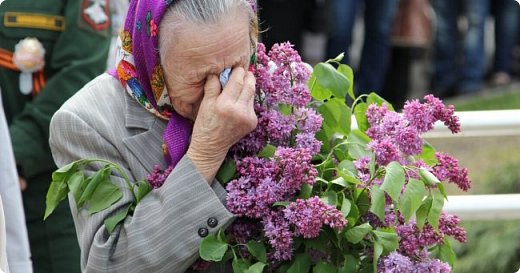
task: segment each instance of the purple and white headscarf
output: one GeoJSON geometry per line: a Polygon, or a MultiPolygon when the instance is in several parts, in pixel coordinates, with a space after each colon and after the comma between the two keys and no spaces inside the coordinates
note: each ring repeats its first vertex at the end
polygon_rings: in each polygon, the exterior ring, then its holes
{"type": "MultiPolygon", "coordinates": [[[[168,7],[177,0],[132,0],[129,6],[127,16],[122,30],[118,39],[118,47],[116,59],[116,70],[108,72],[119,80],[127,92],[131,96],[148,111],[161,118],[169,121],[163,134],[165,157],[167,164],[175,166],[187,150],[192,129],[192,123],[175,112],[170,102],[164,79],[163,69],[160,63],[158,29],[161,21],[168,7]]],[[[252,8],[256,12],[256,0],[248,0],[252,8]]]]}

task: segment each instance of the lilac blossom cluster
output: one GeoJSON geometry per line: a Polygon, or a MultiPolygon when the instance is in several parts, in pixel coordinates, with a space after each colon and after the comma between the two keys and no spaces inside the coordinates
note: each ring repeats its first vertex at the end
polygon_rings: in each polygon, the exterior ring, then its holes
{"type": "Polygon", "coordinates": [[[462,243],[466,242],[466,233],[464,229],[459,226],[461,220],[456,216],[442,212],[439,221],[439,229],[437,233],[432,226],[428,223],[426,223],[421,231],[417,226],[415,221],[411,221],[407,224],[402,223],[402,224],[396,226],[396,230],[399,237],[399,251],[408,256],[415,256],[420,257],[428,247],[435,245],[442,244],[445,236],[450,236],[462,243]]]}
{"type": "Polygon", "coordinates": [[[229,182],[226,187],[227,193],[227,208],[240,219],[227,230],[238,244],[257,239],[258,229],[264,234],[270,246],[268,254],[271,264],[292,259],[293,243],[295,237],[313,238],[318,236],[323,226],[340,230],[347,224],[344,215],[334,207],[326,204],[316,196],[306,200],[296,199],[303,185],[314,185],[318,172],[311,162],[313,157],[320,152],[321,143],[314,136],[321,129],[322,117],[313,109],[306,107],[312,98],[306,84],[311,71],[310,66],[302,62],[298,54],[289,43],[275,44],[268,54],[262,44],[258,44],[257,57],[258,62],[254,71],[257,79],[257,95],[255,107],[259,122],[256,129],[231,149],[231,156],[235,159],[237,178],[229,182]],[[269,158],[261,158],[256,155],[268,144],[275,147],[274,155],[269,158]],[[275,203],[286,203],[286,207],[275,203]]]}
{"type": "Polygon", "coordinates": [[[170,166],[163,171],[162,171],[160,166],[156,164],[153,168],[152,172],[148,175],[147,179],[148,183],[152,186],[153,189],[156,189],[162,186],[171,172],[172,172],[173,168],[174,167],[170,166]]]}
{"type": "Polygon", "coordinates": [[[307,81],[312,70],[310,66],[302,61],[296,50],[295,51],[290,43],[274,44],[270,52],[266,53],[264,44],[258,44],[257,51],[257,63],[254,71],[257,80],[256,84],[258,92],[255,104],[255,111],[258,117],[258,124],[255,130],[244,138],[231,149],[232,153],[240,155],[246,154],[251,155],[257,154],[268,143],[277,146],[294,147],[292,141],[296,142],[296,147],[308,148],[313,155],[320,151],[321,143],[313,136],[321,129],[322,117],[315,110],[305,106],[312,100],[307,85],[307,81]]]}
{"type": "Polygon", "coordinates": [[[386,105],[378,106],[374,104],[369,105],[366,114],[370,127],[366,133],[372,139],[368,146],[375,154],[378,165],[384,166],[393,161],[397,161],[404,165],[407,165],[407,157],[411,155],[416,155],[422,152],[423,141],[420,135],[432,129],[435,121],[441,121],[454,133],[460,132],[460,125],[458,117],[454,115],[454,110],[453,106],[446,106],[437,98],[431,95],[424,96],[425,103],[414,100],[406,102],[402,115],[396,112],[390,111],[386,105]]]}
{"type": "Polygon", "coordinates": [[[381,258],[378,264],[378,273],[451,273],[451,267],[447,264],[437,259],[427,259],[420,261],[415,262],[409,257],[401,254],[397,252],[391,252],[388,256],[381,258]]]}

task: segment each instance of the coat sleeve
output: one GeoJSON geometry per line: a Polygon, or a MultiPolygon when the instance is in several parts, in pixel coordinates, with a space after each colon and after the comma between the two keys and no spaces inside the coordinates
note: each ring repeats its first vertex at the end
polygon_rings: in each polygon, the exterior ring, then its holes
{"type": "Polygon", "coordinates": [[[97,31],[90,31],[79,26],[82,22],[81,12],[81,5],[83,1],[82,0],[67,1],[64,9],[65,29],[57,39],[49,54],[45,69],[46,74],[53,76],[46,78],[46,85],[32,101],[25,104],[24,109],[14,117],[9,129],[17,162],[22,168],[24,176],[29,179],[33,176],[45,171],[55,168],[50,152],[48,143],[49,131],[49,123],[52,116],[62,104],[88,82],[105,70],[108,51],[110,44],[109,36],[97,31]]]}
{"type": "MultiPolygon", "coordinates": [[[[198,250],[202,237],[198,235],[201,228],[213,233],[230,224],[234,216],[222,205],[225,198],[225,190],[215,181],[211,187],[198,172],[189,158],[185,155],[174,169],[161,188],[151,191],[137,206],[133,215],[126,218],[112,233],[108,234],[103,221],[110,216],[119,211],[132,201],[132,194],[127,190],[123,190],[123,198],[108,209],[89,216],[85,207],[77,211],[73,198],[69,197],[82,253],[81,261],[82,271],[87,272],[185,272],[198,257],[198,250]],[[211,216],[218,221],[218,225],[212,228],[207,223],[211,216]]],[[[62,166],[72,161],[82,158],[103,158],[119,164],[131,178],[133,176],[116,148],[93,128],[73,112],[61,108],[52,119],[50,142],[57,165],[62,166]]],[[[117,176],[111,176],[112,182],[124,189],[124,180],[117,176]]]]}

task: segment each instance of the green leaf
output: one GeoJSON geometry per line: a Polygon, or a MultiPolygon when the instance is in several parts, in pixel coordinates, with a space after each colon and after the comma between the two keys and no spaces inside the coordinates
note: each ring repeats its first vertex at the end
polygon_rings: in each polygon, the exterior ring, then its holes
{"type": "Polygon", "coordinates": [[[354,107],[354,115],[356,119],[357,124],[360,131],[365,132],[369,127],[368,119],[367,119],[366,115],[366,111],[368,107],[369,106],[365,103],[361,102],[362,103],[357,103],[354,107]]]}
{"type": "Polygon", "coordinates": [[[431,210],[433,200],[432,197],[428,196],[422,203],[422,204],[419,208],[416,213],[416,222],[419,229],[422,230],[422,229],[430,211],[430,208],[431,210]]]}
{"type": "Polygon", "coordinates": [[[410,178],[403,195],[399,203],[399,208],[404,217],[406,222],[408,222],[410,218],[414,215],[421,205],[424,196],[425,196],[426,192],[424,184],[420,181],[415,179],[410,178]]]}
{"type": "Polygon", "coordinates": [[[141,180],[142,181],[138,181],[134,187],[136,199],[136,203],[138,204],[153,188],[152,187],[147,181],[141,180]]]}
{"type": "Polygon", "coordinates": [[[288,201],[279,201],[272,204],[273,207],[277,206],[281,206],[285,207],[291,203],[288,201]]]}
{"type": "Polygon", "coordinates": [[[218,171],[216,175],[216,178],[220,183],[225,184],[231,180],[232,180],[235,174],[236,170],[236,166],[235,161],[231,159],[226,159],[218,171]]]}
{"type": "Polygon", "coordinates": [[[331,183],[334,184],[341,186],[343,188],[349,187],[349,185],[344,178],[340,176],[341,177],[338,177],[332,180],[331,183]]]}
{"type": "Polygon", "coordinates": [[[293,107],[291,105],[283,104],[279,104],[278,107],[279,107],[279,111],[284,115],[287,116],[291,114],[293,110],[293,107]]]}
{"type": "Polygon", "coordinates": [[[128,216],[130,208],[132,204],[128,204],[128,205],[113,215],[108,218],[105,219],[104,222],[105,227],[110,235],[115,228],[115,227],[128,216]]]}
{"type": "Polygon", "coordinates": [[[345,76],[350,83],[349,87],[347,91],[348,95],[353,99],[355,99],[355,95],[353,91],[354,81],[354,74],[352,69],[350,66],[343,64],[339,64],[337,71],[339,72],[345,76]]]}
{"type": "Polygon", "coordinates": [[[78,208],[82,207],[85,202],[90,200],[95,189],[102,183],[111,183],[109,177],[109,176],[111,172],[111,168],[108,164],[105,167],[97,171],[92,178],[86,187],[81,196],[78,203],[77,204],[78,208]]]}
{"type": "Polygon", "coordinates": [[[327,204],[335,207],[337,203],[337,193],[334,191],[328,191],[324,193],[320,198],[323,202],[327,204]]]}
{"type": "Polygon", "coordinates": [[[428,219],[428,223],[430,223],[435,230],[438,231],[439,225],[439,221],[441,212],[444,205],[444,197],[441,192],[437,189],[434,189],[432,192],[433,202],[432,200],[432,205],[427,218],[428,219]]]}
{"type": "Polygon", "coordinates": [[[259,152],[258,157],[265,158],[269,158],[273,157],[276,151],[276,147],[270,144],[268,144],[259,152]]]}
{"type": "Polygon", "coordinates": [[[226,252],[228,248],[228,244],[218,239],[216,235],[210,234],[202,240],[199,251],[199,254],[202,259],[206,261],[212,261],[217,262],[221,261],[226,252]]]}
{"type": "Polygon", "coordinates": [[[302,185],[300,191],[299,198],[304,199],[309,199],[312,193],[312,186],[307,184],[303,184],[305,185],[302,185]]]}
{"type": "Polygon", "coordinates": [[[318,107],[318,112],[322,115],[324,124],[331,128],[334,132],[343,134],[344,135],[348,135],[350,131],[351,123],[351,112],[350,110],[343,100],[339,99],[333,98],[318,107]]]}
{"type": "Polygon", "coordinates": [[[445,189],[444,185],[441,183],[440,183],[436,185],[440,192],[446,200],[448,199],[445,189]]]}
{"type": "Polygon", "coordinates": [[[306,239],[304,243],[307,249],[308,248],[309,248],[326,252],[328,240],[327,234],[322,230],[319,236],[314,238],[310,238],[306,239]]]}
{"type": "Polygon", "coordinates": [[[373,229],[371,225],[368,223],[364,223],[364,224],[357,226],[354,227],[346,231],[345,236],[348,241],[354,244],[357,244],[373,229]]]}
{"type": "Polygon", "coordinates": [[[405,173],[403,167],[397,162],[394,161],[390,163],[385,167],[386,173],[381,189],[389,194],[390,197],[395,201],[397,201],[402,190],[405,182],[405,173]]]}
{"type": "Polygon", "coordinates": [[[356,204],[352,204],[352,206],[347,218],[349,227],[353,227],[356,223],[360,216],[360,212],[358,207],[356,204]]]}
{"type": "Polygon", "coordinates": [[[332,94],[330,90],[321,86],[321,85],[317,84],[317,79],[313,72],[310,77],[307,84],[311,94],[312,98],[313,98],[319,101],[330,99],[332,96],[332,94]]]}
{"type": "Polygon", "coordinates": [[[370,140],[364,133],[358,130],[352,130],[347,139],[348,143],[347,144],[349,154],[352,158],[357,159],[364,157],[368,157],[370,158],[372,154],[366,147],[368,143],[370,140]]]}
{"type": "Polygon", "coordinates": [[[453,270],[455,263],[456,259],[456,255],[453,250],[448,238],[446,237],[445,236],[443,244],[440,244],[439,249],[439,259],[449,264],[453,270]]]}
{"type": "Polygon", "coordinates": [[[307,253],[300,253],[295,256],[295,257],[291,265],[287,271],[287,273],[298,273],[309,272],[311,261],[310,255],[307,253]]]}
{"type": "Polygon", "coordinates": [[[378,261],[380,257],[383,252],[383,248],[382,244],[378,241],[377,240],[374,244],[373,263],[373,272],[377,272],[377,269],[378,261]]]}
{"type": "Polygon", "coordinates": [[[348,160],[344,160],[340,162],[337,167],[341,170],[345,172],[348,171],[352,174],[357,173],[357,169],[352,161],[348,160]]]}
{"type": "Polygon", "coordinates": [[[422,152],[419,156],[420,160],[421,159],[427,164],[431,166],[437,163],[438,161],[436,157],[435,156],[436,151],[434,147],[429,143],[425,140],[423,140],[423,148],[422,152]]]}
{"type": "Polygon", "coordinates": [[[371,195],[372,201],[370,208],[370,212],[374,213],[381,221],[385,221],[385,201],[386,203],[384,191],[379,188],[379,186],[375,185],[374,185],[370,191],[371,195]]]}
{"type": "Polygon", "coordinates": [[[338,269],[338,273],[357,273],[357,266],[360,260],[351,255],[345,255],[345,258],[343,266],[338,269]]]}
{"type": "Polygon", "coordinates": [[[249,262],[241,258],[237,258],[235,254],[233,261],[232,262],[233,273],[244,273],[244,271],[248,269],[250,265],[249,262]]]}
{"type": "Polygon", "coordinates": [[[393,104],[391,104],[383,98],[381,97],[376,93],[373,92],[369,94],[367,98],[367,103],[368,105],[373,104],[378,104],[376,105],[381,106],[384,104],[386,104],[388,109],[392,111],[395,111],[392,105],[393,104]]]}
{"type": "Polygon", "coordinates": [[[69,190],[72,194],[76,203],[78,203],[79,200],[81,196],[89,181],[85,176],[82,170],[79,170],[70,177],[67,182],[69,190]]]}
{"type": "Polygon", "coordinates": [[[376,237],[376,241],[380,243],[383,247],[385,253],[389,253],[395,250],[399,247],[399,241],[398,236],[394,229],[388,228],[386,229],[374,230],[372,231],[373,233],[376,237]]]}
{"type": "Polygon", "coordinates": [[[287,273],[288,270],[291,264],[287,263],[283,263],[276,271],[276,273],[287,273]]]}
{"type": "Polygon", "coordinates": [[[250,253],[259,261],[263,263],[267,263],[266,253],[266,249],[265,246],[262,242],[250,241],[246,244],[246,245],[250,253]]]}
{"type": "Polygon", "coordinates": [[[53,181],[50,185],[49,189],[46,196],[46,206],[45,210],[44,221],[50,215],[59,204],[60,202],[66,198],[69,191],[66,183],[64,182],[59,182],[53,181]]]}
{"type": "Polygon", "coordinates": [[[344,193],[342,193],[343,197],[342,205],[341,207],[341,211],[345,217],[347,217],[351,209],[352,205],[350,201],[350,200],[345,197],[344,193]]]}
{"type": "Polygon", "coordinates": [[[331,64],[325,63],[319,63],[314,66],[313,74],[316,79],[316,84],[320,86],[325,89],[329,90],[335,97],[343,99],[346,97],[350,84],[350,83],[346,77],[335,69],[331,64]]]}
{"type": "Polygon", "coordinates": [[[267,265],[266,264],[261,262],[257,262],[249,267],[248,269],[243,272],[246,273],[259,273],[263,272],[263,268],[267,265]]]}
{"type": "Polygon", "coordinates": [[[108,181],[99,184],[96,188],[92,194],[90,199],[88,202],[88,212],[90,215],[100,211],[104,210],[112,205],[122,198],[123,195],[121,189],[117,186],[108,181]]]}
{"type": "Polygon", "coordinates": [[[330,59],[326,62],[334,62],[339,63],[343,60],[345,53],[343,52],[339,54],[333,59],[330,59]]]}
{"type": "Polygon", "coordinates": [[[426,184],[431,186],[440,183],[439,179],[433,174],[431,172],[424,168],[420,168],[419,170],[419,174],[422,179],[425,183],[426,184]]]}
{"type": "Polygon", "coordinates": [[[318,263],[313,267],[313,273],[329,273],[336,272],[336,268],[331,264],[323,261],[318,263]]]}

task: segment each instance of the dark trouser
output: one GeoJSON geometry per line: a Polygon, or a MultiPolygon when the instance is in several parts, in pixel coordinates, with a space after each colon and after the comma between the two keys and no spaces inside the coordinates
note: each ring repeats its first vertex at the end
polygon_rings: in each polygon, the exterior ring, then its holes
{"type": "Polygon", "coordinates": [[[397,0],[330,0],[329,12],[331,21],[327,46],[327,58],[333,58],[342,52],[346,53],[343,63],[350,64],[350,59],[348,54],[352,41],[352,37],[353,29],[357,12],[363,1],[365,5],[364,14],[365,32],[362,53],[358,71],[355,78],[355,89],[357,93],[366,93],[374,91],[378,92],[382,89],[390,51],[389,42],[392,22],[396,10],[397,4],[397,0]]]}
{"type": "Polygon", "coordinates": [[[437,29],[434,41],[434,75],[432,85],[437,92],[436,95],[443,96],[443,92],[450,88],[456,88],[464,93],[468,93],[478,91],[481,87],[485,70],[484,29],[486,18],[489,12],[489,0],[433,0],[432,3],[437,17],[437,29]],[[461,44],[462,50],[459,51],[457,20],[459,14],[466,16],[468,23],[468,28],[463,36],[463,40],[461,44]]]}

